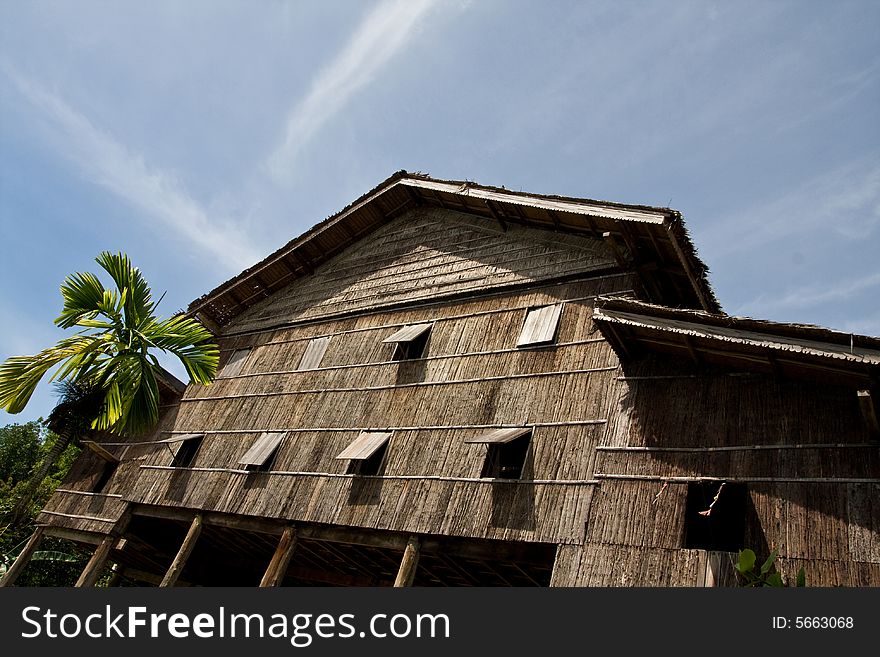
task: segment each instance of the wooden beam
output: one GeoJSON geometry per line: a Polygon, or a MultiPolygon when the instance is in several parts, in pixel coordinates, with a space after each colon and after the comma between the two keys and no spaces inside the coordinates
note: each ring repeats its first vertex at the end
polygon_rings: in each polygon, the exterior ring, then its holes
{"type": "MultiPolygon", "coordinates": [[[[281,536],[287,523],[286,521],[243,516],[218,512],[202,513],[203,524],[233,529],[281,536]]],[[[196,514],[195,510],[171,507],[134,504],[132,510],[133,514],[139,516],[178,521],[190,523],[196,514]]]]}
{"type": "Polygon", "coordinates": [[[50,536],[92,545],[99,545],[102,541],[105,535],[96,533],[88,532],[62,527],[49,525],[42,526],[46,536],[50,536]]]}
{"type": "Polygon", "coordinates": [[[620,333],[611,321],[604,324],[614,341],[611,346],[620,352],[618,355],[623,357],[623,359],[632,360],[636,357],[635,349],[636,341],[634,340],[628,346],[624,339],[625,335],[621,335],[622,331],[620,333]]]}
{"type": "Polygon", "coordinates": [[[0,580],[0,587],[12,586],[20,574],[29,562],[44,534],[45,528],[39,525],[31,535],[27,543],[15,560],[0,580]]]}
{"type": "Polygon", "coordinates": [[[169,587],[174,586],[182,571],[193,549],[202,529],[202,514],[196,514],[180,548],[171,565],[162,580],[160,587],[169,587]]]}
{"type": "Polygon", "coordinates": [[[685,272],[703,311],[712,312],[712,309],[686,257],[676,238],[671,221],[666,221],[665,226],[667,231],[667,235],[685,272]]]}
{"type": "Polygon", "coordinates": [[[93,587],[101,575],[105,566],[111,551],[116,544],[118,539],[116,536],[107,536],[102,541],[95,551],[83,570],[74,587],[93,587]]]}
{"type": "Polygon", "coordinates": [[[259,586],[262,588],[279,586],[283,580],[296,546],[296,527],[291,525],[286,528],[283,533],[271,560],[264,574],[259,586]]]}
{"type": "MultiPolygon", "coordinates": [[[[159,586],[162,580],[161,576],[138,569],[130,568],[125,568],[122,577],[128,579],[144,582],[155,586],[159,586]]],[[[175,585],[177,587],[187,587],[192,586],[192,584],[183,580],[178,579],[175,585]]]]}
{"type": "Polygon", "coordinates": [[[82,443],[103,459],[110,463],[119,463],[119,459],[106,449],[95,441],[83,440],[82,443]]]}
{"type": "Polygon", "coordinates": [[[869,435],[872,440],[880,440],[880,422],[878,422],[878,417],[880,413],[878,413],[876,399],[871,390],[857,390],[857,396],[859,404],[869,435]]]}
{"type": "Polygon", "coordinates": [[[611,232],[605,232],[601,234],[605,242],[610,248],[619,267],[625,271],[630,269],[630,266],[618,245],[615,235],[611,232]]]}
{"type": "Polygon", "coordinates": [[[206,311],[202,310],[196,312],[194,315],[196,320],[200,322],[204,328],[205,328],[214,335],[218,335],[221,331],[220,325],[207,315],[206,311]]]}
{"type": "Polygon", "coordinates": [[[690,336],[684,335],[683,337],[685,345],[693,361],[697,365],[702,365],[702,361],[697,351],[694,346],[690,336]]]}
{"type": "Polygon", "coordinates": [[[394,583],[394,587],[410,587],[415,577],[418,563],[420,547],[420,539],[416,536],[411,536],[408,541],[403,555],[398,573],[394,583]]]}
{"type": "Polygon", "coordinates": [[[498,210],[490,200],[486,199],[485,201],[485,205],[494,219],[498,222],[503,232],[507,232],[508,228],[507,224],[502,217],[500,212],[498,210]]]}
{"type": "Polygon", "coordinates": [[[308,581],[334,585],[351,587],[356,586],[366,587],[385,586],[390,584],[390,580],[384,582],[376,577],[351,574],[346,574],[315,568],[302,567],[294,566],[288,570],[288,575],[293,578],[308,581]]]}

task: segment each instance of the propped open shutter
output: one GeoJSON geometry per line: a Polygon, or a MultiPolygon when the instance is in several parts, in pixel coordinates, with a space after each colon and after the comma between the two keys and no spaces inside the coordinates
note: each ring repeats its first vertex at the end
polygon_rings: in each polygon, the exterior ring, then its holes
{"type": "Polygon", "coordinates": [[[371,456],[387,442],[392,434],[387,432],[363,431],[348,447],[335,457],[337,459],[360,460],[366,460],[371,456]]]}
{"type": "Polygon", "coordinates": [[[533,309],[528,311],[517,345],[519,347],[538,344],[552,343],[555,337],[562,309],[562,303],[533,309]]]}
{"type": "Polygon", "coordinates": [[[321,361],[325,353],[331,337],[329,336],[314,338],[310,340],[303,355],[298,368],[299,371],[306,370],[310,370],[319,367],[321,361]]]}
{"type": "Polygon", "coordinates": [[[239,461],[240,465],[262,466],[272,455],[277,449],[287,432],[265,432],[259,437],[247,452],[243,455],[239,461]]]}
{"type": "Polygon", "coordinates": [[[526,427],[520,427],[518,428],[506,428],[493,430],[475,437],[467,439],[463,442],[468,443],[491,444],[503,444],[508,443],[531,432],[533,429],[526,427]]]}
{"type": "Polygon", "coordinates": [[[221,374],[222,377],[229,377],[238,375],[241,371],[246,360],[251,350],[250,348],[235,350],[223,368],[221,374]]]}
{"type": "Polygon", "coordinates": [[[418,338],[431,329],[433,323],[425,323],[406,326],[381,342],[386,343],[406,343],[411,342],[418,338]]]}

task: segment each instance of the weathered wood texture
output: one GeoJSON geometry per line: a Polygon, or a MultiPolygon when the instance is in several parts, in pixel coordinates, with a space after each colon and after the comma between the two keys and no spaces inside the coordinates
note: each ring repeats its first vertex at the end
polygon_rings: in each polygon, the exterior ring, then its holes
{"type": "Polygon", "coordinates": [[[594,474],[601,482],[592,499],[582,565],[559,564],[553,581],[573,585],[601,585],[613,580],[613,573],[602,570],[590,544],[612,550],[615,545],[623,556],[645,548],[675,550],[684,547],[687,480],[705,477],[744,482],[748,491],[744,545],[765,556],[774,548],[786,559],[813,563],[805,568],[813,585],[835,585],[872,578],[880,551],[880,503],[880,461],[875,447],[869,445],[853,390],[701,368],[682,360],[654,357],[626,365],[618,379],[606,430],[597,451],[594,474]]]}
{"type": "Polygon", "coordinates": [[[612,586],[616,587],[635,586],[695,586],[704,568],[704,552],[695,550],[590,543],[584,546],[574,545],[563,545],[558,548],[551,586],[612,586]]]}
{"type": "Polygon", "coordinates": [[[315,271],[314,276],[295,282],[296,294],[281,293],[249,309],[233,321],[236,330],[263,328],[283,322],[371,308],[382,303],[397,303],[544,279],[605,268],[615,264],[612,255],[599,240],[515,226],[504,233],[490,220],[438,208],[416,208],[379,229],[315,271]]]}
{"type": "MultiPolygon", "coordinates": [[[[373,233],[317,270],[234,318],[220,338],[223,359],[248,348],[239,371],[206,387],[190,386],[179,403],[165,408],[157,432],[111,448],[122,462],[106,490],[123,498],[60,493],[40,522],[91,532],[108,531],[123,499],[162,508],[263,517],[308,530],[310,523],[405,534],[559,544],[554,585],[695,585],[705,580],[706,552],[683,549],[687,482],[667,479],[711,477],[745,483],[748,493],[745,545],[765,554],[778,546],[782,559],[817,564],[806,573],[815,586],[867,580],[877,585],[880,459],[867,433],[854,390],[705,367],[684,358],[650,356],[621,362],[592,322],[595,296],[632,293],[635,277],[605,271],[613,260],[602,241],[514,227],[503,233],[486,221],[443,210],[418,208],[373,233]],[[480,480],[488,446],[467,442],[497,429],[533,428],[521,482],[480,480]],[[390,432],[381,478],[345,474],[348,462],[337,458],[363,431],[390,432]],[[517,347],[529,308],[564,303],[553,345],[517,347]],[[246,472],[238,462],[264,432],[285,432],[269,472],[246,472]],[[432,323],[423,358],[394,361],[394,344],[384,342],[405,327],[432,323]],[[206,435],[190,468],[170,468],[176,440],[191,432],[206,435]]],[[[64,488],[88,492],[96,485],[97,455],[85,454],[73,468],[64,488]]]]}

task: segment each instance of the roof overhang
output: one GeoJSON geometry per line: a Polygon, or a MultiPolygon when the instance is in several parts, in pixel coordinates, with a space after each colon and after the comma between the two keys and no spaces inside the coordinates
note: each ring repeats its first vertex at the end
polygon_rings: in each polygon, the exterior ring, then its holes
{"type": "Polygon", "coordinates": [[[530,194],[463,181],[437,180],[424,175],[402,171],[396,173],[343,210],[325,220],[255,265],[190,304],[188,313],[199,318],[214,331],[219,329],[244,310],[316,268],[366,235],[416,206],[424,205],[449,209],[482,217],[498,223],[504,229],[511,224],[597,237],[608,243],[623,270],[636,271],[647,299],[662,304],[717,312],[721,310],[706,278],[707,268],[697,256],[685,229],[680,213],[668,208],[621,204],[566,197],[530,194]]]}
{"type": "Polygon", "coordinates": [[[645,350],[682,356],[699,364],[711,364],[787,377],[809,379],[861,388],[876,387],[880,374],[880,339],[835,331],[815,326],[781,323],[663,307],[628,299],[616,298],[598,298],[593,317],[595,322],[622,360],[630,360],[645,350]]]}

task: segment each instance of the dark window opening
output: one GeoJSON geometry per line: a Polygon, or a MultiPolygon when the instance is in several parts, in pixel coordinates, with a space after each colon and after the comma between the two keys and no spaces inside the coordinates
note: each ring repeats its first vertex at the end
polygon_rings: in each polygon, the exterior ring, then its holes
{"type": "Polygon", "coordinates": [[[239,465],[244,465],[247,470],[255,472],[269,472],[273,467],[281,442],[287,434],[284,432],[264,432],[243,455],[239,461],[239,465]]]}
{"type": "Polygon", "coordinates": [[[391,343],[395,345],[392,357],[393,360],[408,360],[417,359],[423,357],[433,324],[431,323],[407,325],[384,340],[383,343],[391,343]]]}
{"type": "Polygon", "coordinates": [[[383,469],[388,443],[387,440],[373,452],[368,458],[362,459],[350,459],[346,473],[347,474],[369,476],[376,476],[380,475],[383,469]]]}
{"type": "Polygon", "coordinates": [[[411,341],[398,343],[392,356],[393,360],[408,360],[421,358],[423,355],[431,332],[427,331],[411,341]]]}
{"type": "Polygon", "coordinates": [[[520,479],[528,452],[531,435],[531,432],[505,443],[493,443],[487,445],[488,451],[481,474],[481,478],[520,479]]]}
{"type": "Polygon", "coordinates": [[[711,482],[693,482],[688,484],[686,507],[685,536],[685,548],[715,551],[736,552],[743,548],[747,499],[747,490],[743,483],[711,482]]]}
{"type": "Polygon", "coordinates": [[[98,493],[104,493],[110,481],[117,469],[118,465],[118,461],[104,461],[100,476],[98,478],[92,488],[91,492],[98,493]]]}
{"type": "Polygon", "coordinates": [[[202,443],[204,435],[197,435],[183,440],[174,457],[171,466],[173,467],[186,468],[190,467],[195,460],[202,443]]]}
{"type": "Polygon", "coordinates": [[[266,461],[261,464],[256,465],[252,464],[247,465],[246,468],[248,471],[257,472],[270,472],[274,466],[275,461],[277,456],[277,448],[266,460],[266,461]]]}

